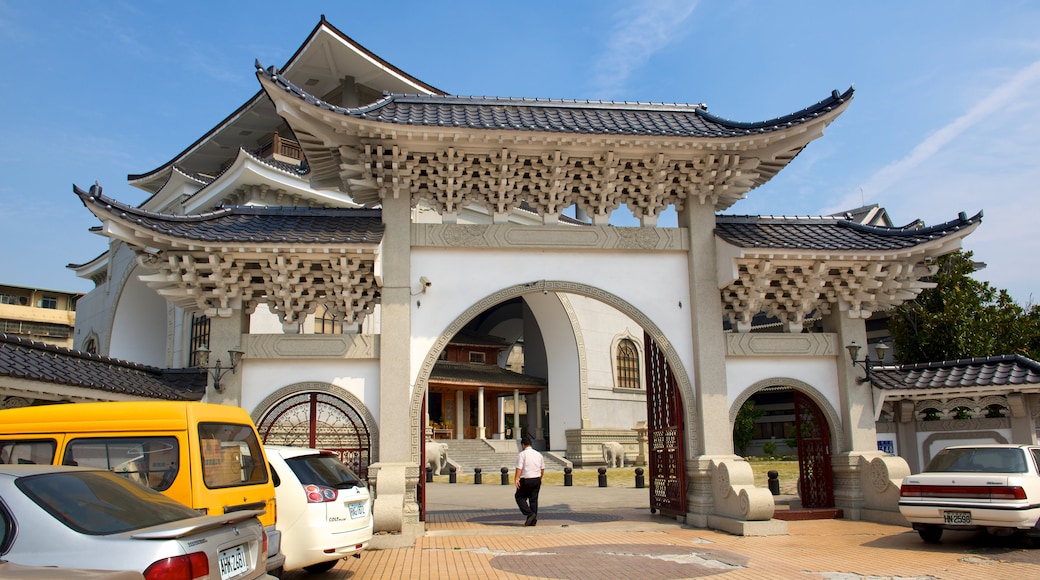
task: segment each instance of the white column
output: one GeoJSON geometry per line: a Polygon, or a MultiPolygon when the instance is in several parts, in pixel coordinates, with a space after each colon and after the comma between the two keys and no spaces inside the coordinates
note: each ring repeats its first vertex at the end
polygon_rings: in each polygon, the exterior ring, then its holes
{"type": "Polygon", "coordinates": [[[519,389],[514,389],[513,396],[513,402],[514,406],[513,415],[513,439],[518,440],[520,439],[520,412],[519,408],[520,400],[519,389]]]}
{"type": "MultiPolygon", "coordinates": [[[[544,440],[544,431],[542,405],[543,391],[540,390],[535,393],[535,425],[534,438],[540,440],[544,440]]],[[[530,404],[528,407],[528,411],[529,417],[532,412],[530,404]]]]}
{"type": "Polygon", "coordinates": [[[485,414],[485,403],[484,399],[485,395],[485,388],[481,385],[478,389],[478,408],[477,417],[478,415],[477,423],[478,439],[482,440],[486,439],[485,414]]]}
{"type": "Polygon", "coordinates": [[[497,433],[501,434],[501,438],[505,438],[505,415],[504,404],[505,398],[501,396],[498,396],[498,418],[497,433]]]}
{"type": "Polygon", "coordinates": [[[455,391],[456,407],[456,439],[460,440],[464,438],[463,434],[465,423],[465,417],[463,399],[463,393],[460,389],[455,391]]]}

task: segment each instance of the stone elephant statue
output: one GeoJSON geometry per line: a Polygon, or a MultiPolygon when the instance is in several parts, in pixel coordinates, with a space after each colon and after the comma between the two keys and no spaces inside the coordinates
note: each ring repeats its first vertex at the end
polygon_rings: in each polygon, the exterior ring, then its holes
{"type": "Polygon", "coordinates": [[[624,448],[621,443],[614,441],[602,443],[602,452],[604,461],[608,467],[625,467],[625,453],[624,448]]]}
{"type": "Polygon", "coordinates": [[[443,470],[448,466],[447,456],[448,444],[431,441],[427,441],[425,453],[426,457],[426,466],[431,467],[433,475],[441,475],[443,470]]]}

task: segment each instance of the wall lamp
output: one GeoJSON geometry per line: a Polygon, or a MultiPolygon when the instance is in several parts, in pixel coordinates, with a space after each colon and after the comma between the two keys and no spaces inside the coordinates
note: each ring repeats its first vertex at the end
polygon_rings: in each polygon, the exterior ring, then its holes
{"type": "Polygon", "coordinates": [[[219,357],[215,362],[214,366],[210,367],[209,362],[210,351],[207,346],[201,345],[195,352],[195,359],[197,368],[205,369],[211,372],[214,386],[217,392],[224,392],[220,382],[229,370],[233,375],[245,352],[238,345],[228,350],[230,367],[226,368],[221,368],[221,363],[219,357]]]}
{"type": "Polygon", "coordinates": [[[846,347],[853,365],[859,365],[863,367],[865,372],[865,377],[856,377],[859,384],[870,382],[870,376],[871,368],[883,364],[884,359],[889,346],[883,342],[878,342],[875,347],[875,352],[877,359],[876,363],[870,359],[869,354],[862,360],[856,360],[861,347],[853,342],[846,347]]]}

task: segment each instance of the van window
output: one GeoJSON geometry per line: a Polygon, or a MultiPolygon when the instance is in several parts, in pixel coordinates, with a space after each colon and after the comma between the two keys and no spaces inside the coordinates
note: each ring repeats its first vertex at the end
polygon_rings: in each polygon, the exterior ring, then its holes
{"type": "Polygon", "coordinates": [[[0,464],[37,464],[48,465],[53,463],[56,450],[56,441],[52,439],[44,439],[40,440],[12,440],[0,441],[0,464]]]}
{"type": "Polygon", "coordinates": [[[66,446],[63,464],[103,469],[118,473],[130,480],[159,491],[165,491],[175,479],[179,468],[177,460],[179,453],[179,446],[175,437],[157,437],[134,436],[132,437],[80,438],[71,440],[66,446]]]}
{"type": "Polygon", "coordinates": [[[198,427],[203,468],[203,479],[208,488],[217,488],[264,483],[268,482],[268,472],[260,444],[252,427],[248,425],[221,423],[199,423],[198,427]]]}

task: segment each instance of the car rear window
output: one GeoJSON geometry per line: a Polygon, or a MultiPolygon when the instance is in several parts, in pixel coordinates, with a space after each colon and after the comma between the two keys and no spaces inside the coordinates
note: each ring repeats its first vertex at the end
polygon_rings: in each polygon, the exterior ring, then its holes
{"type": "Polygon", "coordinates": [[[208,488],[219,488],[258,484],[268,482],[268,471],[261,446],[252,427],[248,425],[223,423],[200,423],[198,427],[203,467],[203,479],[208,488]]]}
{"type": "Polygon", "coordinates": [[[103,469],[115,472],[130,480],[159,491],[168,489],[176,477],[178,470],[179,445],[176,438],[167,436],[153,437],[136,437],[85,438],[75,439],[67,444],[62,464],[103,469]]]}
{"type": "Polygon", "coordinates": [[[1024,473],[1028,471],[1026,466],[1025,457],[1021,449],[1013,448],[948,448],[941,451],[929,464],[925,471],[930,472],[1000,473],[1024,473]]]}
{"type": "Polygon", "coordinates": [[[303,485],[315,484],[338,489],[347,489],[362,486],[360,478],[347,466],[332,455],[315,454],[292,457],[285,460],[287,464],[303,485]]]}
{"type": "Polygon", "coordinates": [[[194,510],[143,486],[129,481],[117,474],[106,471],[69,471],[20,477],[16,482],[17,487],[38,505],[67,526],[83,534],[96,535],[105,535],[125,532],[200,516],[194,510]]]}

